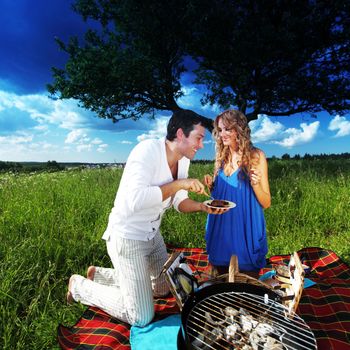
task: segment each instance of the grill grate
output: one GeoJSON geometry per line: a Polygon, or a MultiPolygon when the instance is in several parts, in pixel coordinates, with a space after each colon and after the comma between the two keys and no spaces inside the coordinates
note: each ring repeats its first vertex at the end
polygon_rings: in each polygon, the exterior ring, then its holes
{"type": "Polygon", "coordinates": [[[212,295],[198,302],[191,310],[188,316],[185,329],[187,334],[194,349],[242,349],[246,350],[253,349],[264,349],[275,350],[284,349],[289,350],[317,349],[314,335],[304,321],[296,314],[288,315],[288,310],[282,305],[268,298],[267,294],[263,296],[242,292],[225,292],[212,295]]]}

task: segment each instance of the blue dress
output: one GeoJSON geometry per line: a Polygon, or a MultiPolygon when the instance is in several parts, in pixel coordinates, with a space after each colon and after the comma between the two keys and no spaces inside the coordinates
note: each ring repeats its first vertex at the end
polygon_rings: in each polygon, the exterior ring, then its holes
{"type": "Polygon", "coordinates": [[[231,176],[226,176],[221,168],[215,180],[212,195],[214,199],[224,199],[236,203],[236,207],[221,215],[208,214],[206,229],[206,246],[209,256],[209,260],[213,265],[228,266],[230,261],[231,255],[237,255],[240,271],[257,271],[266,265],[266,255],[268,250],[267,243],[265,218],[262,207],[256,198],[252,187],[247,177],[242,178],[239,167],[231,176]]]}

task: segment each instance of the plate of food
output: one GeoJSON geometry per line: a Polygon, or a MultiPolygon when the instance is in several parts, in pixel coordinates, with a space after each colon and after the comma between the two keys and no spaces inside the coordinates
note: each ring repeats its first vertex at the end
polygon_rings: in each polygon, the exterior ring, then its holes
{"type": "Polygon", "coordinates": [[[204,201],[204,204],[211,208],[220,209],[226,209],[226,208],[230,209],[235,207],[236,205],[235,203],[230,201],[224,200],[212,199],[214,200],[208,200],[204,201]]]}

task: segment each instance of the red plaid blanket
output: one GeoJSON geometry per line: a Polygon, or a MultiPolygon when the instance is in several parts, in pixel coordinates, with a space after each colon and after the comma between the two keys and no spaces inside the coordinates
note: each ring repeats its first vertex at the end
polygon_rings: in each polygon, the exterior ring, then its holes
{"type": "MultiPolygon", "coordinates": [[[[307,276],[317,284],[304,289],[297,312],[311,328],[316,338],[319,350],[343,350],[350,349],[350,269],[334,252],[319,248],[305,248],[297,252],[301,261],[312,269],[307,276]]],[[[97,350],[117,349],[122,350],[130,350],[129,337],[130,326],[111,317],[97,308],[89,307],[74,326],[70,327],[59,325],[58,330],[58,341],[62,349],[97,350]]],[[[187,258],[201,271],[205,271],[208,267],[207,255],[203,249],[196,248],[192,249],[180,248],[174,250],[183,251],[187,258]]],[[[161,315],[180,312],[173,297],[166,299],[157,299],[155,304],[156,318],[163,317],[161,315]]],[[[268,258],[268,267],[262,270],[261,274],[267,271],[272,264],[288,263],[290,255],[281,255],[268,258]]]]}

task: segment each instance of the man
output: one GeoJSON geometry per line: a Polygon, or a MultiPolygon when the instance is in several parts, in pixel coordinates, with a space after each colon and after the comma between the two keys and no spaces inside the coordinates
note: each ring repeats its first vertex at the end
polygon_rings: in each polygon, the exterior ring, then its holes
{"type": "Polygon", "coordinates": [[[205,193],[204,185],[197,179],[187,179],[190,161],[199,149],[203,148],[203,141],[205,134],[205,127],[208,120],[189,110],[180,110],[173,113],[167,128],[166,139],[142,141],[133,149],[128,158],[109,219],[108,226],[103,236],[106,241],[107,250],[113,264],[114,269],[90,266],[86,278],[74,274],[69,281],[67,300],[75,300],[87,305],[96,306],[113,316],[132,325],[145,326],[153,319],[154,313],[153,297],[167,295],[169,290],[161,270],[168,257],[165,244],[159,230],[164,211],[173,205],[179,212],[191,212],[202,211],[212,214],[223,214],[227,209],[212,209],[201,203],[188,198],[188,192],[205,193]]]}

